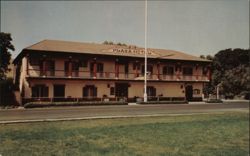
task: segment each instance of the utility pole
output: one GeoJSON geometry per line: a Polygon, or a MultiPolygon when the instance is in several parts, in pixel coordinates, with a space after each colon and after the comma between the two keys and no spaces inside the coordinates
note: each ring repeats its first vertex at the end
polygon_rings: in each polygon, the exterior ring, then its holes
{"type": "Polygon", "coordinates": [[[145,47],[144,52],[145,61],[144,66],[144,102],[147,102],[147,0],[145,0],[145,45],[144,49],[145,47]]]}
{"type": "Polygon", "coordinates": [[[220,97],[219,88],[222,84],[223,83],[219,83],[216,87],[216,99],[219,99],[220,97]]]}

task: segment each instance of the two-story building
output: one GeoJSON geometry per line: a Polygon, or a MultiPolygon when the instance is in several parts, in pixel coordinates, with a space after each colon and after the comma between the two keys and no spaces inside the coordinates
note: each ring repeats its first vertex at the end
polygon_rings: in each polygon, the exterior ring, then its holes
{"type": "MultiPolygon", "coordinates": [[[[130,46],[112,45],[89,43],[84,43],[50,40],[45,40],[23,49],[21,53],[14,59],[15,71],[15,82],[19,87],[23,103],[40,100],[46,101],[97,100],[122,100],[133,101],[143,99],[144,85],[144,49],[136,46],[130,46]]],[[[184,53],[171,50],[155,49],[148,48],[147,52],[148,60],[147,92],[149,100],[182,100],[194,101],[201,100],[204,83],[210,82],[210,61],[193,56],[184,53]]]]}

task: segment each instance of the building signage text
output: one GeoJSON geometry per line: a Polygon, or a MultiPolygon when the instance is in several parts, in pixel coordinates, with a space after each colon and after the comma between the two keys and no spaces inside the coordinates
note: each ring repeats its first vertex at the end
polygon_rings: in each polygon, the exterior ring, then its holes
{"type": "MultiPolygon", "coordinates": [[[[117,48],[113,49],[114,54],[115,53],[128,54],[140,55],[144,55],[145,54],[145,50],[143,49],[126,49],[118,48],[120,49],[117,48]]],[[[153,55],[153,52],[148,50],[147,51],[147,55],[153,55]]]]}

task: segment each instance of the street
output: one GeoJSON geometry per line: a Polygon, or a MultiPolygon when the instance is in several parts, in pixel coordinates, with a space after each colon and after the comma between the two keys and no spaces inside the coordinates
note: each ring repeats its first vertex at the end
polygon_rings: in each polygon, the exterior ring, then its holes
{"type": "Polygon", "coordinates": [[[0,123],[26,122],[38,121],[68,120],[80,119],[101,118],[129,117],[144,116],[153,116],[175,114],[183,114],[206,113],[214,112],[233,111],[240,111],[242,110],[249,111],[249,102],[229,102],[231,103],[215,104],[170,104],[148,105],[133,105],[111,106],[94,106],[72,107],[36,108],[37,109],[22,109],[4,110],[0,110],[0,123]]]}

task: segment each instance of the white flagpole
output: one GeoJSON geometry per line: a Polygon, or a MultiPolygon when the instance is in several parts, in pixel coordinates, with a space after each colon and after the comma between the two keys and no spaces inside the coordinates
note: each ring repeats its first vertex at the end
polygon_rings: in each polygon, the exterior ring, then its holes
{"type": "Polygon", "coordinates": [[[144,70],[144,102],[147,102],[147,0],[145,0],[145,51],[144,49],[145,55],[144,53],[145,57],[144,70]]]}

